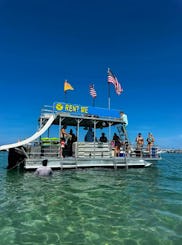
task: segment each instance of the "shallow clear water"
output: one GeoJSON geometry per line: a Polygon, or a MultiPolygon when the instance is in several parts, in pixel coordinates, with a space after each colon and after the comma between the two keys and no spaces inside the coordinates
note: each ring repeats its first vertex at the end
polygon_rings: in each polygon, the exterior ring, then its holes
{"type": "Polygon", "coordinates": [[[182,245],[182,155],[178,154],[164,154],[163,159],[155,166],[143,169],[114,170],[102,169],[71,170],[65,171],[55,171],[53,177],[40,177],[34,176],[33,172],[21,173],[17,171],[8,171],[4,168],[7,166],[7,154],[1,151],[0,158],[0,245],[46,244],[103,245],[121,245],[119,244],[132,245],[138,244],[145,245],[171,244],[182,245]]]}

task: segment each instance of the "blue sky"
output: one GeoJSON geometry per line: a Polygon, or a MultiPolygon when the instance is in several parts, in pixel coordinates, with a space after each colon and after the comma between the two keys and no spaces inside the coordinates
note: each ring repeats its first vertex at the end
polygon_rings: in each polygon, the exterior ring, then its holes
{"type": "Polygon", "coordinates": [[[136,135],[140,131],[146,139],[148,132],[152,132],[158,145],[162,147],[169,147],[182,148],[182,115],[181,111],[182,69],[182,0],[129,0],[125,1],[121,0],[94,0],[90,1],[80,0],[54,0],[50,1],[34,0],[28,1],[0,0],[0,87],[1,91],[0,102],[0,144],[16,142],[20,138],[25,138],[32,135],[37,129],[37,122],[42,105],[51,105],[56,101],[64,101],[63,83],[66,78],[76,90],[69,92],[67,98],[70,103],[85,105],[92,105],[92,99],[88,91],[89,84],[94,82],[97,92],[96,107],[107,107],[107,68],[110,67],[123,87],[124,91],[120,96],[116,95],[113,87],[111,87],[111,107],[116,109],[123,110],[127,113],[129,121],[128,129],[130,138],[133,142],[136,135]]]}

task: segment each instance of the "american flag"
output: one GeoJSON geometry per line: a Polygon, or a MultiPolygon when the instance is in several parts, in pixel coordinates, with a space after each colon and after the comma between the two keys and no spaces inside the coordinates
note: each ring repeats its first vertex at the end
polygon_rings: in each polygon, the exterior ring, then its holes
{"type": "Polygon", "coordinates": [[[94,89],[94,84],[91,84],[89,87],[90,91],[90,95],[94,98],[96,98],[97,94],[95,88],[94,89]]]}
{"type": "Polygon", "coordinates": [[[112,70],[108,69],[108,83],[113,83],[114,85],[115,87],[118,82],[117,79],[111,71],[112,70]]]}
{"type": "Polygon", "coordinates": [[[120,95],[123,91],[123,90],[120,83],[118,81],[116,77],[117,83],[115,87],[115,90],[118,95],[120,95]]]}
{"type": "Polygon", "coordinates": [[[119,83],[117,79],[111,71],[112,70],[108,69],[108,83],[113,83],[114,87],[115,85],[115,90],[118,95],[120,95],[123,90],[120,83],[119,83]]]}

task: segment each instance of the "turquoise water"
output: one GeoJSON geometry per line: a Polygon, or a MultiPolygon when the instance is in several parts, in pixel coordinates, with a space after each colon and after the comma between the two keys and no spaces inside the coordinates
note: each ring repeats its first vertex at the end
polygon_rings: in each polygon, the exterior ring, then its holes
{"type": "Polygon", "coordinates": [[[178,154],[164,154],[163,159],[155,166],[143,169],[123,169],[119,170],[95,169],[60,171],[56,171],[52,178],[46,178],[34,176],[33,172],[21,173],[17,171],[13,172],[5,169],[7,165],[7,154],[1,151],[0,159],[0,245],[20,245],[24,244],[35,245],[42,245],[46,244],[54,245],[58,244],[89,245],[133,245],[137,244],[144,245],[173,244],[178,245],[182,245],[182,155],[178,154]]]}

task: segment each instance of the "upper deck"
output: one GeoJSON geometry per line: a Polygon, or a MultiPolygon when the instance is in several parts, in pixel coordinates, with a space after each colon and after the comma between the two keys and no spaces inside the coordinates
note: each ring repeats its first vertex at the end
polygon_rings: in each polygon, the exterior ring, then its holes
{"type": "Polygon", "coordinates": [[[56,102],[51,106],[44,106],[44,107],[41,111],[40,121],[41,119],[47,118],[47,114],[55,114],[55,119],[52,124],[55,125],[60,125],[60,120],[65,124],[71,126],[77,126],[79,120],[79,126],[82,127],[87,127],[89,126],[94,127],[94,122],[97,121],[96,126],[96,128],[99,128],[108,127],[112,125],[116,125],[121,123],[120,115],[120,111],[118,110],[96,107],[88,106],[84,106],[73,104],[61,102],[56,102]]]}

